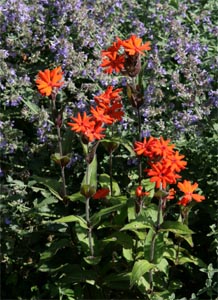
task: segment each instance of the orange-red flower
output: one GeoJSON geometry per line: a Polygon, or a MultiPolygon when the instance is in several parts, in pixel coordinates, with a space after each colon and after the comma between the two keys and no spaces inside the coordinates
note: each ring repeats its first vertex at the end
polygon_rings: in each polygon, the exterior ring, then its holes
{"type": "Polygon", "coordinates": [[[150,44],[150,42],[146,42],[145,44],[142,44],[142,39],[136,36],[137,35],[132,35],[130,38],[124,41],[122,41],[122,46],[124,47],[125,51],[128,55],[134,55],[138,53],[144,55],[143,51],[147,51],[151,49],[150,44]]]}
{"type": "Polygon", "coordinates": [[[72,130],[82,134],[83,135],[87,138],[90,143],[96,139],[98,140],[106,136],[101,133],[106,129],[100,126],[103,125],[101,124],[103,123],[94,121],[93,117],[91,116],[87,116],[86,112],[85,111],[82,117],[80,113],[78,113],[77,117],[71,117],[72,120],[76,122],[73,123],[69,122],[67,124],[72,127],[72,130]]]}
{"type": "Polygon", "coordinates": [[[122,111],[122,107],[123,107],[121,102],[117,101],[117,103],[113,103],[110,107],[109,105],[108,108],[105,108],[106,113],[112,118],[113,118],[113,122],[117,121],[121,121],[122,119],[123,114],[124,116],[124,112],[122,111]]]}
{"type": "Polygon", "coordinates": [[[104,73],[106,73],[110,74],[114,71],[116,73],[122,72],[120,71],[124,69],[124,66],[125,58],[124,54],[120,55],[115,52],[111,53],[109,53],[105,56],[108,58],[103,59],[103,60],[100,66],[104,68],[104,73]]]}
{"type": "Polygon", "coordinates": [[[108,55],[109,54],[117,53],[115,54],[117,54],[119,50],[121,45],[122,45],[122,39],[121,41],[118,37],[117,39],[117,42],[113,42],[112,46],[111,46],[107,49],[106,50],[102,50],[102,54],[101,54],[103,57],[108,55]]]}
{"type": "Polygon", "coordinates": [[[122,41],[118,38],[117,37],[117,42],[114,42],[113,45],[106,50],[103,50],[101,56],[107,58],[104,58],[100,66],[104,68],[104,72],[110,74],[114,71],[117,73],[119,73],[124,67],[125,58],[124,54],[118,54],[118,52],[122,43],[122,41]]]}
{"type": "Polygon", "coordinates": [[[59,88],[65,83],[62,81],[62,77],[63,73],[61,68],[60,66],[52,70],[47,69],[43,71],[39,71],[39,72],[37,75],[36,81],[37,87],[40,93],[44,96],[50,96],[54,88],[59,88]]]}
{"type": "Polygon", "coordinates": [[[182,182],[179,182],[177,185],[178,187],[184,194],[178,203],[179,204],[185,206],[190,202],[191,202],[192,199],[196,201],[196,202],[200,202],[206,199],[205,198],[205,197],[201,195],[194,193],[193,192],[198,188],[198,184],[196,183],[195,183],[192,185],[190,181],[184,180],[182,184],[182,182]]]}
{"type": "Polygon", "coordinates": [[[86,131],[94,126],[94,121],[93,123],[92,117],[88,116],[87,115],[85,111],[82,117],[80,113],[78,113],[77,117],[71,117],[71,119],[75,122],[73,123],[68,122],[67,124],[72,127],[72,130],[78,132],[85,133],[86,131]]]}
{"type": "Polygon", "coordinates": [[[92,142],[95,140],[99,140],[105,137],[105,135],[101,133],[106,129],[102,127],[102,123],[100,122],[93,122],[93,126],[90,126],[90,128],[88,128],[84,134],[88,139],[91,143],[92,142]]]}
{"type": "Polygon", "coordinates": [[[92,107],[91,108],[91,112],[93,116],[96,121],[101,122],[107,124],[112,124],[113,122],[113,118],[111,118],[111,116],[106,113],[105,109],[102,108],[98,106],[96,108],[92,107]]]}
{"type": "Polygon", "coordinates": [[[126,67],[125,62],[126,64],[126,59],[130,56],[137,56],[140,54],[144,55],[143,51],[147,51],[151,49],[150,44],[150,42],[146,42],[145,44],[142,44],[142,39],[136,36],[137,35],[133,35],[128,39],[123,41],[117,37],[117,42],[114,42],[112,46],[107,49],[102,51],[102,54],[103,60],[100,66],[104,68],[104,72],[110,74],[114,71],[116,73],[123,72],[126,67]],[[120,50],[121,47],[124,52],[123,54],[120,50]]]}
{"type": "Polygon", "coordinates": [[[157,139],[151,136],[148,141],[145,137],[143,141],[143,142],[136,141],[134,144],[134,151],[135,151],[137,155],[142,155],[150,157],[148,158],[153,158],[153,146],[157,139]]]}
{"type": "Polygon", "coordinates": [[[166,167],[170,167],[173,170],[177,172],[179,172],[185,168],[187,164],[187,162],[182,160],[185,156],[183,155],[179,155],[179,153],[178,151],[174,151],[176,152],[164,158],[164,161],[166,165],[166,167]]]}
{"type": "Polygon", "coordinates": [[[166,167],[165,164],[161,163],[162,162],[158,162],[156,163],[151,164],[151,169],[146,169],[145,171],[147,172],[148,176],[151,176],[150,181],[156,183],[156,188],[159,188],[166,189],[167,185],[167,184],[171,184],[176,182],[176,179],[182,177],[172,171],[171,169],[166,167]]]}
{"type": "Polygon", "coordinates": [[[170,139],[164,140],[163,137],[160,137],[160,139],[156,139],[156,143],[153,146],[153,150],[152,148],[153,153],[157,156],[160,156],[164,158],[170,156],[168,155],[172,155],[174,152],[174,150],[173,150],[175,146],[174,144],[170,144],[170,139]]]}
{"type": "Polygon", "coordinates": [[[118,88],[114,90],[113,91],[113,86],[108,86],[105,92],[101,94],[94,97],[94,99],[98,105],[105,104],[110,104],[111,102],[111,100],[121,100],[121,96],[119,94],[122,90],[122,88],[118,88]]]}
{"type": "Polygon", "coordinates": [[[111,191],[107,188],[102,188],[100,189],[94,194],[92,198],[95,199],[100,199],[105,198],[109,193],[111,191]]]}
{"type": "Polygon", "coordinates": [[[104,109],[105,114],[109,116],[113,121],[113,122],[122,120],[121,119],[124,114],[122,110],[123,105],[122,107],[121,97],[119,94],[122,90],[122,88],[118,88],[114,90],[113,91],[113,86],[108,86],[105,92],[99,95],[94,97],[94,98],[96,102],[100,108],[104,109]]]}

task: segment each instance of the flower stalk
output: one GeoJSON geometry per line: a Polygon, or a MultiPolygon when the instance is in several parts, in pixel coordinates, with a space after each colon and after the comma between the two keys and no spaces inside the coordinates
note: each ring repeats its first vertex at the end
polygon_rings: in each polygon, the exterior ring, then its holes
{"type": "Polygon", "coordinates": [[[90,199],[88,196],[86,199],[86,220],[88,228],[88,235],[89,247],[92,258],[94,255],[94,250],[92,240],[92,227],[90,221],[90,206],[89,201],[90,203],[90,199]]]}
{"type": "Polygon", "coordinates": [[[109,168],[110,184],[110,194],[112,197],[113,191],[113,181],[112,176],[113,172],[112,171],[113,161],[112,157],[113,155],[113,151],[110,151],[109,154],[109,168]]]}
{"type": "Polygon", "coordinates": [[[60,129],[62,125],[62,111],[57,111],[56,104],[56,98],[57,92],[55,91],[51,94],[52,102],[52,110],[54,121],[56,128],[57,132],[58,144],[59,153],[60,157],[60,161],[59,163],[61,171],[62,185],[62,195],[65,205],[67,204],[66,201],[67,192],[66,189],[65,168],[65,167],[62,163],[63,151],[62,142],[61,131],[60,129]]]}
{"type": "MultiPolygon", "coordinates": [[[[155,244],[156,239],[159,231],[161,221],[162,211],[162,207],[163,199],[160,195],[159,199],[158,210],[157,219],[156,223],[155,230],[152,237],[150,249],[150,263],[152,263],[154,262],[155,244]]],[[[149,274],[149,280],[150,288],[150,292],[152,292],[154,287],[153,286],[153,271],[154,270],[150,269],[149,274]]],[[[161,190],[162,192],[162,187],[161,190]]]]}

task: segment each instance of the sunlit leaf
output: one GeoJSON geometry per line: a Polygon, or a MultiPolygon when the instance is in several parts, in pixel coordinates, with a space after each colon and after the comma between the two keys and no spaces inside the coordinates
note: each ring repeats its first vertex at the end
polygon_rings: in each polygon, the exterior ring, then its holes
{"type": "Polygon", "coordinates": [[[100,262],[101,258],[100,256],[96,257],[88,256],[90,257],[84,257],[85,262],[91,265],[96,265],[100,262]]]}
{"type": "MultiPolygon", "coordinates": [[[[110,177],[109,175],[104,173],[105,174],[100,174],[99,179],[99,183],[101,186],[102,187],[108,187],[110,190],[110,177]]],[[[113,178],[112,181],[113,196],[119,196],[120,194],[120,189],[118,184],[113,178]]]]}
{"type": "Polygon", "coordinates": [[[85,203],[86,200],[84,196],[79,192],[78,192],[76,193],[75,193],[71,195],[68,196],[68,199],[73,202],[78,201],[83,202],[81,203],[85,203]]]}
{"type": "Polygon", "coordinates": [[[146,273],[150,271],[153,267],[154,269],[154,265],[149,262],[150,261],[144,260],[139,260],[134,264],[133,269],[131,274],[130,283],[131,288],[140,278],[142,276],[146,273]]]}
{"type": "Polygon", "coordinates": [[[87,229],[88,228],[87,225],[86,221],[82,218],[83,217],[72,215],[68,215],[70,216],[63,217],[59,219],[52,221],[55,223],[62,223],[77,222],[81,225],[80,226],[87,229]]]}
{"type": "Polygon", "coordinates": [[[188,228],[188,226],[179,222],[175,221],[165,221],[161,226],[160,231],[167,231],[172,232],[179,235],[182,234],[193,234],[194,232],[188,228]]]}

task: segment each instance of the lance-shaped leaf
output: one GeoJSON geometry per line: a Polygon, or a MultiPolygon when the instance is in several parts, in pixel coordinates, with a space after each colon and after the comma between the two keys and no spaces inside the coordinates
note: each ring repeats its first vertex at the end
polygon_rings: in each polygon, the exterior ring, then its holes
{"type": "Polygon", "coordinates": [[[134,231],[143,229],[150,228],[154,230],[155,230],[155,224],[151,218],[146,217],[142,215],[139,216],[135,218],[136,219],[130,222],[120,229],[120,231],[127,230],[134,231]]]}
{"type": "Polygon", "coordinates": [[[63,201],[63,200],[58,191],[61,189],[60,183],[57,181],[53,179],[49,178],[45,178],[33,175],[32,177],[36,182],[41,184],[47,187],[52,194],[57,198],[62,201],[63,201]]]}
{"type": "Polygon", "coordinates": [[[135,151],[134,153],[133,147],[131,142],[123,138],[119,140],[121,141],[120,142],[122,146],[126,148],[129,152],[131,156],[135,156],[135,151]]]}
{"type": "Polygon", "coordinates": [[[88,163],[87,166],[86,172],[82,182],[81,186],[85,185],[89,185],[94,187],[97,188],[97,159],[95,154],[94,157],[91,163],[88,163]]]}
{"type": "Polygon", "coordinates": [[[133,231],[149,228],[152,228],[153,227],[151,223],[150,222],[142,221],[134,221],[130,223],[125,225],[125,226],[120,229],[120,231],[128,230],[133,231]]]}
{"type": "Polygon", "coordinates": [[[62,223],[77,222],[81,225],[80,226],[86,229],[88,228],[87,225],[86,221],[82,218],[83,217],[72,215],[68,215],[70,216],[63,217],[59,219],[54,220],[53,222],[58,223],[62,223]]]}
{"type": "MultiPolygon", "coordinates": [[[[99,183],[102,187],[106,187],[110,188],[110,176],[108,174],[102,173],[104,174],[100,174],[99,179],[99,183]]],[[[114,180],[112,180],[112,184],[113,196],[119,196],[120,194],[120,189],[118,183],[114,180]]]]}
{"type": "Polygon", "coordinates": [[[116,211],[120,208],[125,205],[125,203],[121,203],[119,204],[118,204],[108,208],[102,209],[98,212],[92,215],[92,217],[90,219],[92,226],[93,226],[97,225],[100,221],[102,216],[104,216],[112,212],[116,211]]]}
{"type": "Polygon", "coordinates": [[[206,265],[200,258],[192,256],[192,255],[187,256],[189,257],[183,256],[184,257],[179,257],[178,262],[178,264],[182,265],[183,264],[188,263],[192,263],[196,265],[201,267],[205,267],[206,265]]]}
{"type": "Polygon", "coordinates": [[[114,273],[107,276],[104,276],[104,285],[110,288],[112,288],[116,290],[127,290],[129,289],[129,285],[130,275],[132,273],[122,273],[118,274],[114,273]]]}
{"type": "Polygon", "coordinates": [[[177,221],[165,221],[161,226],[160,231],[167,231],[172,232],[178,235],[180,235],[193,234],[194,232],[188,228],[188,226],[177,221]]]}
{"type": "Polygon", "coordinates": [[[150,263],[149,261],[145,260],[139,260],[134,264],[130,279],[130,286],[132,287],[141,277],[142,276],[146,273],[150,271],[151,269],[155,267],[155,265],[150,263]]]}
{"type": "Polygon", "coordinates": [[[68,199],[73,202],[78,201],[82,202],[83,203],[87,202],[86,201],[86,199],[83,195],[82,196],[80,192],[76,192],[78,193],[75,193],[71,195],[68,196],[68,199]]]}
{"type": "Polygon", "coordinates": [[[180,238],[184,240],[192,247],[194,247],[194,243],[193,242],[192,237],[189,233],[189,235],[180,235],[180,238]]]}

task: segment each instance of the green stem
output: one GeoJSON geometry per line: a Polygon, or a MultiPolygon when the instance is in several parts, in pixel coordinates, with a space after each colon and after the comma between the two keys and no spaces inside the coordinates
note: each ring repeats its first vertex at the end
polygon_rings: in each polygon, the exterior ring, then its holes
{"type": "MultiPolygon", "coordinates": [[[[161,196],[159,200],[158,211],[156,226],[155,231],[153,234],[151,243],[150,252],[150,263],[153,263],[155,250],[155,241],[159,231],[160,223],[161,219],[162,205],[162,198],[161,196]]],[[[153,273],[152,268],[149,272],[149,278],[150,290],[152,293],[153,289],[153,273]]]]}
{"type": "MultiPolygon", "coordinates": [[[[62,184],[62,189],[63,197],[64,201],[67,194],[66,188],[65,171],[65,167],[61,165],[61,160],[60,163],[61,172],[62,184]]],[[[54,120],[54,122],[56,125],[58,140],[58,146],[59,150],[60,158],[61,159],[63,155],[62,142],[60,126],[56,124],[56,120],[54,120]]],[[[56,115],[57,110],[56,107],[56,93],[55,93],[51,95],[52,99],[52,110],[54,115],[56,115]]]]}
{"type": "MultiPolygon", "coordinates": [[[[141,109],[137,108],[138,127],[138,133],[139,139],[141,142],[141,121],[140,110],[141,109]]],[[[138,161],[139,159],[138,169],[139,175],[138,184],[141,185],[142,177],[142,163],[141,156],[139,156],[138,161]]],[[[141,211],[143,206],[143,200],[140,198],[138,201],[137,207],[138,213],[139,215],[141,211]]]]}
{"type": "Polygon", "coordinates": [[[177,246],[176,253],[175,264],[176,266],[179,262],[179,255],[181,244],[181,239],[179,239],[177,246]]]}
{"type": "Polygon", "coordinates": [[[141,137],[142,139],[141,134],[141,119],[140,108],[137,108],[137,112],[138,124],[138,133],[139,139],[141,142],[141,137]]]}
{"type": "Polygon", "coordinates": [[[92,227],[90,221],[90,216],[89,212],[90,208],[89,203],[90,198],[86,198],[86,218],[88,229],[88,236],[89,246],[92,258],[94,255],[94,251],[92,241],[92,227]]]}
{"type": "Polygon", "coordinates": [[[110,194],[112,197],[112,192],[113,186],[112,181],[113,183],[112,176],[112,151],[110,151],[109,162],[109,168],[110,182],[110,194]]]}
{"type": "MultiPolygon", "coordinates": [[[[65,167],[60,164],[61,169],[62,185],[63,193],[63,197],[66,197],[67,194],[66,189],[65,171],[65,167]]],[[[56,126],[57,130],[58,138],[58,142],[60,157],[64,156],[63,155],[62,144],[61,136],[60,127],[58,126],[56,126]]]]}
{"type": "MultiPolygon", "coordinates": [[[[185,208],[182,215],[181,210],[180,212],[182,221],[182,224],[184,224],[188,225],[188,210],[185,209],[187,208],[185,208]]],[[[179,254],[182,240],[180,239],[182,238],[179,238],[177,246],[176,253],[175,264],[178,264],[179,262],[179,254]]]]}

